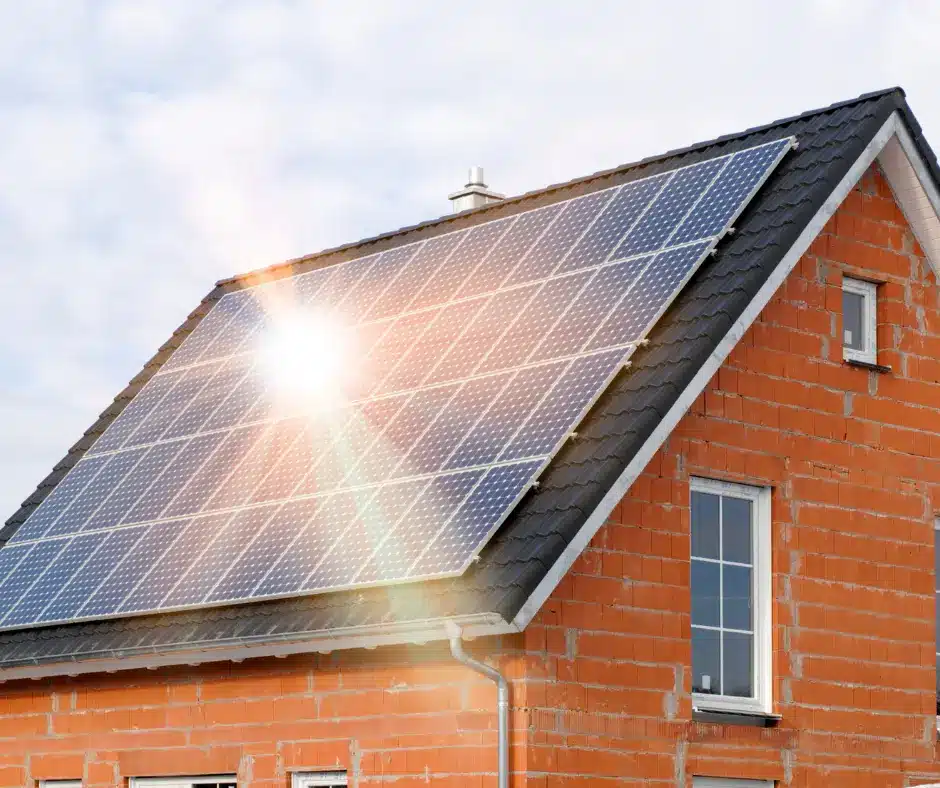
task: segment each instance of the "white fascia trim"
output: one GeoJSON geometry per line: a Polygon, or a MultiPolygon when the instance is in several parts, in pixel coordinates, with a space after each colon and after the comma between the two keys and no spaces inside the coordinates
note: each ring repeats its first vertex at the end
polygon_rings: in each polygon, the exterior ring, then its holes
{"type": "Polygon", "coordinates": [[[598,531],[607,521],[611,513],[724,362],[727,357],[794,268],[802,256],[862,176],[883,150],[888,142],[904,125],[895,111],[884,123],[781,260],[779,264],[688,385],[604,497],[514,618],[513,623],[520,630],[527,626],[598,531]]]}
{"type": "Polygon", "coordinates": [[[497,613],[483,613],[399,624],[355,627],[325,631],[309,637],[276,641],[259,637],[255,641],[216,647],[209,644],[191,646],[185,650],[98,658],[81,659],[11,667],[0,670],[0,682],[23,679],[37,679],[56,676],[111,672],[146,668],[153,669],[177,665],[197,665],[208,662],[229,661],[239,662],[248,659],[268,657],[285,657],[298,654],[320,653],[361,648],[370,649],[390,645],[413,644],[421,645],[433,641],[448,641],[449,627],[456,623],[467,639],[485,636],[515,633],[516,629],[497,613]]]}
{"type": "Polygon", "coordinates": [[[940,191],[906,126],[895,112],[895,133],[888,142],[878,158],[882,170],[903,213],[932,266],[936,275],[940,276],[940,191]]]}

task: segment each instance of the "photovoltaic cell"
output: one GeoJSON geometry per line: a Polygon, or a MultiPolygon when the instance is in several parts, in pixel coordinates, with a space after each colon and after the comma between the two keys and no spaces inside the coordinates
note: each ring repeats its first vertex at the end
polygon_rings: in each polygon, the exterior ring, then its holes
{"type": "Polygon", "coordinates": [[[368,319],[375,320],[396,315],[402,311],[403,306],[410,303],[435,270],[443,263],[465,236],[465,232],[454,232],[424,242],[390,285],[367,313],[368,319]]]}
{"type": "Polygon", "coordinates": [[[457,574],[465,569],[522,497],[789,148],[789,138],[740,151],[340,263],[224,294],[0,552],[0,628],[218,604],[457,574]],[[298,337],[298,350],[278,363],[315,380],[320,369],[306,358],[306,345],[328,347],[346,335],[356,339],[347,354],[348,378],[332,386],[323,402],[283,395],[260,352],[268,337],[296,312],[313,312],[337,323],[335,336],[298,337]]]}
{"type": "Polygon", "coordinates": [[[276,506],[270,505],[244,510],[234,514],[201,554],[194,557],[194,563],[162,602],[165,607],[177,607],[200,602],[205,598],[220,579],[233,560],[240,554],[275,511],[276,506]]]}
{"type": "Polygon", "coordinates": [[[566,356],[578,353],[617,303],[633,284],[638,273],[644,269],[650,258],[641,257],[599,268],[592,278],[570,302],[568,309],[559,315],[559,320],[530,356],[529,360],[536,361],[566,356]]]}
{"type": "Polygon", "coordinates": [[[564,207],[559,204],[521,214],[512,226],[474,271],[472,276],[466,280],[456,294],[456,298],[463,298],[495,291],[505,279],[514,266],[534,244],[564,207]]]}
{"type": "Polygon", "coordinates": [[[185,349],[181,346],[161,368],[165,371],[169,371],[198,361],[201,355],[212,341],[223,332],[233,317],[243,306],[250,297],[249,293],[240,293],[226,298],[215,304],[209,313],[199,322],[191,335],[187,337],[185,349]]]}
{"type": "Polygon", "coordinates": [[[504,465],[491,468],[464,501],[455,515],[428,545],[426,549],[409,571],[415,577],[424,577],[451,572],[466,565],[478,551],[485,539],[501,522],[510,505],[516,501],[527,488],[528,482],[541,465],[540,461],[530,461],[511,465],[504,465]]]}
{"type": "Polygon", "coordinates": [[[107,463],[51,528],[46,531],[46,537],[54,536],[81,531],[88,519],[101,507],[108,509],[110,500],[123,498],[125,488],[123,481],[131,474],[139,461],[147,454],[148,450],[141,448],[109,456],[107,463]]]}
{"type": "Polygon", "coordinates": [[[157,519],[186,483],[195,476],[209,457],[226,436],[222,433],[210,433],[195,436],[184,444],[147,489],[137,500],[133,507],[121,521],[126,524],[144,522],[157,519]]]}
{"type": "Polygon", "coordinates": [[[179,371],[161,375],[151,380],[127,406],[116,420],[110,424],[104,433],[88,451],[89,456],[117,449],[121,447],[129,436],[161,402],[163,399],[182,377],[184,373],[179,371]]]}
{"type": "Polygon", "coordinates": [[[197,513],[233,471],[241,458],[246,455],[264,429],[264,425],[256,424],[236,429],[225,434],[221,443],[196,473],[185,479],[185,485],[170,503],[165,511],[166,516],[173,517],[197,513]]]}
{"type": "Polygon", "coordinates": [[[387,533],[394,530],[395,525],[426,484],[425,481],[409,481],[378,487],[375,494],[335,539],[323,558],[306,578],[300,589],[306,591],[352,585],[352,579],[372,554],[387,533]]]}
{"type": "Polygon", "coordinates": [[[613,253],[613,258],[622,258],[659,249],[685,218],[727,161],[723,159],[707,161],[676,172],[657,197],[650,208],[630,231],[613,253]]]}
{"type": "Polygon", "coordinates": [[[484,475],[484,470],[472,470],[458,473],[436,476],[421,492],[394,529],[390,529],[363,565],[353,582],[370,583],[390,580],[408,575],[412,566],[441,528],[445,528],[468,493],[484,475]]]}
{"type": "Polygon", "coordinates": [[[496,341],[474,372],[478,374],[517,367],[526,361],[569,307],[572,301],[596,273],[591,269],[544,282],[525,308],[515,315],[509,317],[509,324],[506,330],[496,341]]]}
{"type": "Polygon", "coordinates": [[[39,616],[39,621],[58,621],[72,618],[91,596],[107,579],[123,556],[127,554],[146,529],[141,527],[122,529],[109,532],[76,572],[39,616]]]}
{"type": "Polygon", "coordinates": [[[62,550],[48,566],[32,587],[29,594],[21,596],[18,604],[3,617],[2,623],[8,627],[36,620],[48,604],[81,568],[85,561],[107,536],[107,533],[98,533],[73,537],[68,550],[62,550]]]}
{"type": "Polygon", "coordinates": [[[626,236],[655,199],[668,180],[668,176],[663,175],[644,179],[624,185],[607,205],[599,217],[582,237],[561,266],[561,272],[592,266],[607,259],[617,244],[626,236]]]}
{"type": "MultiPolygon", "coordinates": [[[[134,546],[118,564],[107,583],[101,584],[95,593],[80,609],[78,615],[82,617],[90,617],[112,613],[133,589],[150,567],[158,563],[174,541],[188,524],[186,519],[151,525],[134,546]]],[[[83,538],[99,537],[103,534],[93,534],[83,538]]]]}
{"type": "Polygon", "coordinates": [[[34,583],[59,554],[68,543],[66,539],[51,539],[34,544],[26,559],[19,564],[16,569],[8,575],[0,586],[0,611],[8,610],[19,603],[23,605],[30,605],[29,601],[24,598],[24,594],[34,583]]]}
{"type": "Polygon", "coordinates": [[[610,351],[574,359],[546,396],[532,411],[513,440],[500,455],[500,461],[549,454],[582,412],[622,365],[624,355],[619,351],[610,351]]]}
{"type": "Polygon", "coordinates": [[[448,302],[452,299],[464,281],[470,278],[477,265],[484,261],[498,239],[511,225],[514,219],[486,223],[467,231],[464,239],[443,264],[437,267],[408,308],[417,309],[448,302]]]}
{"type": "Polygon", "coordinates": [[[116,609],[120,612],[131,612],[158,609],[161,603],[180,579],[184,577],[188,568],[230,517],[231,513],[225,513],[198,517],[188,521],[157,562],[142,577],[139,583],[121,602],[116,609]]]}
{"type": "Polygon", "coordinates": [[[252,596],[260,597],[297,592],[358,514],[361,508],[367,501],[368,493],[343,492],[326,495],[294,542],[275,561],[267,574],[253,590],[252,596]],[[361,502],[356,497],[367,499],[361,502]]]}
{"type": "Polygon", "coordinates": [[[251,597],[254,590],[274,564],[288,549],[298,537],[302,538],[304,529],[322,503],[324,498],[304,498],[289,501],[281,505],[259,531],[255,539],[234,562],[230,559],[229,566],[210,594],[209,601],[217,602],[251,597]]]}
{"type": "MultiPolygon", "coordinates": [[[[15,542],[21,542],[42,537],[76,499],[99,472],[111,459],[109,455],[81,459],[67,475],[66,475],[14,536],[15,542]]],[[[0,557],[4,551],[0,549],[0,557]]]]}
{"type": "Polygon", "coordinates": [[[551,275],[581,235],[597,217],[613,196],[612,190],[605,190],[568,202],[561,214],[551,225],[515,267],[504,284],[508,285],[542,279],[551,275]]]}

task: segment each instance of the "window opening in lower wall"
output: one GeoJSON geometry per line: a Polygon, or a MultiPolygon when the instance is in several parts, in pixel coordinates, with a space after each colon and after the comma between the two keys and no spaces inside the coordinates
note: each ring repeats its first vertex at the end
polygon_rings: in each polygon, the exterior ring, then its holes
{"type": "Polygon", "coordinates": [[[292,776],[292,788],[345,788],[348,784],[346,773],[341,771],[333,771],[331,772],[308,772],[294,773],[292,776]]]}
{"type": "Polygon", "coordinates": [[[697,777],[693,777],[693,788],[774,788],[774,781],[770,780],[740,779],[732,778],[697,777]]]}
{"type": "Polygon", "coordinates": [[[237,788],[236,776],[232,775],[207,775],[205,776],[171,777],[149,778],[131,778],[129,782],[130,788],[237,788]]]}

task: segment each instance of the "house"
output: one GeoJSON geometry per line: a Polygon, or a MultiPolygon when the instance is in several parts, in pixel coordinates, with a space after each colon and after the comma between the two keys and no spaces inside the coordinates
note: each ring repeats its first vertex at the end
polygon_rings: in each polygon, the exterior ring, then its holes
{"type": "MultiPolygon", "coordinates": [[[[479,189],[481,207],[220,283],[4,526],[0,565],[0,786],[269,787],[341,785],[570,787],[593,785],[704,788],[803,786],[899,788],[938,781],[934,521],[940,509],[940,193],[940,170],[901,89],[879,92],[509,200],[479,189]],[[280,542],[272,571],[268,525],[248,522],[237,534],[217,514],[168,518],[152,506],[143,538],[114,512],[144,506],[165,465],[143,466],[128,494],[133,439],[152,411],[166,416],[138,446],[160,447],[171,418],[200,425],[236,383],[167,395],[218,337],[223,360],[263,316],[245,305],[253,292],[284,292],[366,258],[397,275],[417,243],[446,245],[451,234],[525,216],[560,205],[652,189],[644,208],[587,265],[603,263],[657,205],[659,190],[706,162],[714,174],[740,154],[778,143],[728,232],[724,223],[682,275],[656,277],[665,305],[629,348],[629,363],[582,386],[587,409],[532,471],[483,495],[457,533],[416,515],[395,520],[413,540],[392,543],[361,514],[338,520],[330,577],[310,592],[237,594],[245,577],[256,590],[286,567],[307,566],[319,533],[280,542]],[[362,550],[387,573],[342,574],[362,550]],[[431,554],[439,561],[410,576],[395,569],[431,554]]],[[[244,453],[220,453],[216,442],[176,480],[198,504],[246,483],[244,453]]],[[[289,449],[273,440],[253,459],[267,470],[250,472],[278,487],[284,474],[308,472],[303,462],[277,466],[289,449]]],[[[510,427],[555,429],[532,402],[504,418],[510,427]]],[[[514,254],[486,270],[508,273],[547,232],[543,226],[520,239],[514,254]]],[[[645,225],[666,238],[695,206],[645,225]]],[[[365,455],[379,473],[396,460],[375,440],[365,455]]],[[[456,335],[418,360],[430,371],[458,343],[456,335]]],[[[553,243],[579,244],[585,226],[560,224],[553,243]]],[[[701,224],[720,214],[717,196],[696,203],[701,224]]],[[[538,400],[564,403],[584,375],[538,400]]],[[[356,296],[339,276],[324,300],[356,296]]],[[[391,289],[356,304],[372,310],[380,297],[400,311],[391,289]]],[[[614,311],[618,330],[647,304],[614,311]]],[[[216,509],[240,516],[247,494],[216,509]]],[[[553,324],[521,327],[541,341],[553,324]]],[[[414,492],[398,497],[405,512],[419,506],[414,492]]],[[[464,433],[478,437],[494,423],[474,422],[464,433]]],[[[450,406],[443,421],[458,424],[462,412],[450,406]]],[[[517,324],[522,302],[504,313],[517,324]]]]}

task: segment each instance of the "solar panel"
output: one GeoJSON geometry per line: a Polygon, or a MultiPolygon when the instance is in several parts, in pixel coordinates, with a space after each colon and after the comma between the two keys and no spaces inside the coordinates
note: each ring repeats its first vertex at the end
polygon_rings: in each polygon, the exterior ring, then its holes
{"type": "Polygon", "coordinates": [[[0,552],[0,629],[278,597],[454,575],[464,572],[794,142],[788,138],[386,251],[224,295],[0,552]],[[344,359],[347,372],[329,387],[329,403],[315,408],[308,397],[286,396],[274,379],[288,366],[292,374],[316,378],[320,369],[302,369],[303,351],[272,371],[263,344],[292,315],[318,316],[355,343],[344,359]]]}

